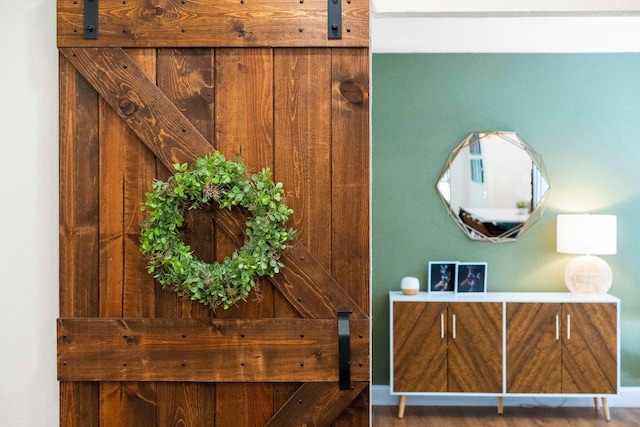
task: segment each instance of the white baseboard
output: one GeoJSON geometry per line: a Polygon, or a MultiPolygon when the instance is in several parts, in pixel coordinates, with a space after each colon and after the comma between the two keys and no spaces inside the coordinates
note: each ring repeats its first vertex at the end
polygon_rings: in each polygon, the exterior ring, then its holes
{"type": "MultiPolygon", "coordinates": [[[[411,406],[497,406],[497,397],[469,396],[422,396],[408,395],[406,405],[411,406]]],[[[545,406],[554,407],[565,406],[572,407],[593,406],[593,396],[577,397],[536,397],[504,396],[504,406],[545,406]]],[[[606,397],[609,407],[640,407],[640,387],[620,387],[618,395],[606,397]]],[[[398,396],[390,395],[390,387],[386,385],[371,385],[371,401],[373,406],[394,406],[398,404],[398,396]]]]}

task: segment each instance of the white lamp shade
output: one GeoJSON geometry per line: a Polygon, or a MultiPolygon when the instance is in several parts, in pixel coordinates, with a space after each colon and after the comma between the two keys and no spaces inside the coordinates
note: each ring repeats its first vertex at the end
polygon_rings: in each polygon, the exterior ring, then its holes
{"type": "Polygon", "coordinates": [[[605,255],[616,254],[617,250],[617,217],[613,215],[569,214],[557,215],[557,252],[562,253],[590,255],[605,255]]]}

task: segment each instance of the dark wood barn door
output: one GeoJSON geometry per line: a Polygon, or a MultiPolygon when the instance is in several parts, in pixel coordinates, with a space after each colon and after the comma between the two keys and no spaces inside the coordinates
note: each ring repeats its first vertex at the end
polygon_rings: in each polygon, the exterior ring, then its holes
{"type": "MultiPolygon", "coordinates": [[[[340,38],[331,39],[326,0],[157,0],[58,0],[58,44],[60,55],[60,317],[58,321],[58,366],[62,426],[263,426],[312,425],[367,426],[369,421],[369,196],[368,1],[341,0],[340,38]],[[252,293],[248,302],[215,313],[163,289],[148,275],[138,241],[143,212],[139,210],[153,179],[167,179],[174,163],[192,162],[216,149],[229,158],[238,157],[255,171],[268,166],[287,191],[287,205],[296,210],[289,225],[297,229],[298,240],[283,254],[284,269],[271,280],[261,280],[260,293],[252,293]],[[338,312],[349,312],[350,355],[347,388],[339,369],[338,312]]],[[[196,210],[188,217],[184,235],[198,257],[209,262],[222,259],[242,244],[245,218],[240,211],[196,210]]]]}

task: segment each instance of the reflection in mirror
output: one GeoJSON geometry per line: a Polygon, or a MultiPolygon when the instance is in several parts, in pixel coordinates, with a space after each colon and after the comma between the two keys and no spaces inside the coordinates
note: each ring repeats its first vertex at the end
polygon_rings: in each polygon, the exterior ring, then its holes
{"type": "Polygon", "coordinates": [[[498,242],[514,240],[540,218],[544,207],[544,200],[550,187],[540,156],[532,149],[513,131],[472,132],[453,150],[446,163],[437,185],[438,190],[451,217],[471,239],[498,242]]]}

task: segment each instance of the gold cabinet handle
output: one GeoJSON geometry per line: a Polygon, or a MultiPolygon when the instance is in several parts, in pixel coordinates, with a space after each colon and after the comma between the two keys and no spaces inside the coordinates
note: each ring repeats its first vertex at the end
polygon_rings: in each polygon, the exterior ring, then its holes
{"type": "Polygon", "coordinates": [[[445,337],[444,320],[444,315],[445,314],[441,313],[441,339],[444,339],[445,337]]]}
{"type": "Polygon", "coordinates": [[[456,339],[456,316],[454,313],[452,316],[452,335],[453,339],[456,339]]]}
{"type": "Polygon", "coordinates": [[[570,314],[568,314],[567,317],[567,339],[570,340],[571,336],[571,321],[570,314]]]}
{"type": "Polygon", "coordinates": [[[555,317],[556,325],[555,323],[556,329],[556,340],[558,341],[560,337],[559,336],[559,317],[557,314],[555,317]]]}

